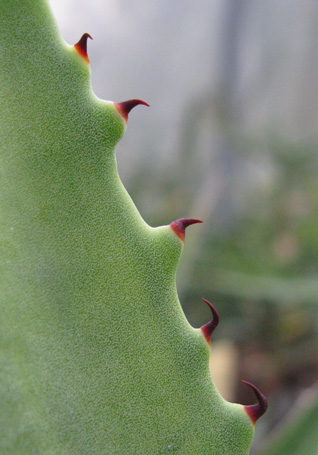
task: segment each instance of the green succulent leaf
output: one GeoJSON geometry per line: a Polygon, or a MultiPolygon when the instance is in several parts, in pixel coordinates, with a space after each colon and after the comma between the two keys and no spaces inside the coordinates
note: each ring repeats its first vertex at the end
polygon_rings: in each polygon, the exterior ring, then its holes
{"type": "Polygon", "coordinates": [[[0,0],[1,33],[1,105],[0,206],[0,404],[0,452],[4,455],[60,455],[171,454],[248,454],[253,434],[253,424],[243,406],[226,402],[217,392],[209,373],[209,345],[201,330],[192,328],[182,312],[175,285],[176,270],[183,245],[185,224],[152,228],[145,223],[119,179],[114,150],[126,127],[128,105],[100,100],[92,93],[85,35],[76,46],[69,46],[62,40],[45,0],[0,0]]]}

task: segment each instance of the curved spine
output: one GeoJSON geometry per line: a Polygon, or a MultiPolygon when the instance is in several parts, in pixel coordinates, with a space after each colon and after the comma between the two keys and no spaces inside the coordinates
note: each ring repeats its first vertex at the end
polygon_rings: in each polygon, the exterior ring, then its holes
{"type": "Polygon", "coordinates": [[[189,226],[193,224],[200,223],[202,223],[202,221],[197,219],[187,218],[183,218],[175,220],[171,224],[170,222],[170,227],[181,240],[183,243],[185,239],[185,229],[189,226]]]}
{"type": "Polygon", "coordinates": [[[246,381],[242,380],[242,382],[253,390],[258,401],[258,403],[253,405],[248,405],[244,406],[244,409],[254,425],[255,425],[256,421],[266,412],[268,405],[268,401],[266,398],[260,391],[256,386],[246,381]]]}
{"type": "Polygon", "coordinates": [[[115,102],[114,104],[118,111],[125,121],[127,124],[128,120],[128,115],[132,109],[138,105],[144,105],[148,107],[149,107],[149,104],[142,100],[138,99],[132,99],[127,101],[119,102],[115,102]]]}
{"type": "Polygon", "coordinates": [[[203,302],[204,302],[210,307],[212,314],[212,319],[206,324],[201,327],[201,330],[203,334],[209,345],[211,344],[211,336],[214,331],[218,325],[219,321],[219,317],[218,313],[216,309],[212,304],[212,303],[207,300],[203,298],[202,297],[203,302]]]}
{"type": "Polygon", "coordinates": [[[90,34],[86,33],[84,33],[80,39],[74,46],[77,51],[82,58],[88,63],[89,63],[89,58],[87,52],[87,43],[88,39],[93,39],[90,34]]]}

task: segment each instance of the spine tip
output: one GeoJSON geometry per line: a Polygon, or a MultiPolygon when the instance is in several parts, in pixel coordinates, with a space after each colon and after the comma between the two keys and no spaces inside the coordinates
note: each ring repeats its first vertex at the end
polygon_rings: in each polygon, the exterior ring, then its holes
{"type": "Polygon", "coordinates": [[[244,406],[244,409],[254,425],[255,425],[256,421],[265,413],[268,407],[268,402],[266,398],[259,390],[256,386],[246,381],[242,381],[242,382],[253,390],[258,401],[258,403],[254,405],[250,405],[244,406]]]}
{"type": "Polygon", "coordinates": [[[125,121],[127,124],[128,119],[128,115],[131,110],[138,105],[144,105],[148,107],[149,107],[149,104],[142,100],[138,99],[132,99],[127,101],[119,102],[115,102],[114,104],[118,111],[125,121]]]}
{"type": "Polygon", "coordinates": [[[210,321],[206,324],[201,327],[201,330],[203,334],[209,345],[211,344],[211,338],[212,334],[218,325],[219,321],[219,316],[217,311],[215,307],[207,300],[203,298],[202,297],[203,302],[204,302],[210,307],[212,314],[212,320],[210,321]]]}
{"type": "Polygon", "coordinates": [[[77,51],[82,58],[88,63],[89,63],[89,60],[87,52],[87,43],[88,39],[93,39],[88,33],[84,33],[81,38],[74,46],[77,51]]]}
{"type": "Polygon", "coordinates": [[[181,239],[183,243],[185,239],[185,229],[189,226],[193,224],[200,223],[202,223],[202,221],[197,219],[186,218],[182,218],[177,220],[169,224],[171,228],[180,239],[181,239]]]}

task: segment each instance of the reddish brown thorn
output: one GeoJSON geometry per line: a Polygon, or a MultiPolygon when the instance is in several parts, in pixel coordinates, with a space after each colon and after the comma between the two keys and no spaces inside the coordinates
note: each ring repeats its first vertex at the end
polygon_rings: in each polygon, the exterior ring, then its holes
{"type": "Polygon", "coordinates": [[[201,327],[201,329],[209,345],[211,342],[211,336],[213,332],[218,325],[219,321],[219,316],[217,311],[213,305],[208,301],[206,299],[202,298],[203,301],[210,307],[212,314],[212,320],[206,324],[201,327]]]}
{"type": "Polygon", "coordinates": [[[197,219],[186,218],[182,218],[172,222],[170,225],[171,228],[180,239],[181,239],[183,243],[185,239],[185,229],[189,226],[193,224],[200,223],[202,223],[202,221],[197,219]]]}
{"type": "Polygon", "coordinates": [[[133,99],[122,102],[115,102],[114,104],[117,109],[127,124],[128,119],[128,115],[131,110],[136,106],[141,104],[149,107],[149,104],[139,99],[133,99]]]}
{"type": "Polygon", "coordinates": [[[87,53],[87,41],[89,37],[89,39],[93,39],[88,33],[84,33],[80,40],[74,45],[75,49],[77,50],[81,57],[83,57],[86,62],[89,63],[89,59],[87,53]]]}
{"type": "Polygon", "coordinates": [[[244,406],[244,408],[249,417],[254,425],[255,425],[256,421],[266,412],[268,406],[268,402],[265,396],[261,393],[257,387],[252,384],[248,382],[243,380],[242,382],[251,388],[254,392],[258,401],[258,404],[244,406]]]}

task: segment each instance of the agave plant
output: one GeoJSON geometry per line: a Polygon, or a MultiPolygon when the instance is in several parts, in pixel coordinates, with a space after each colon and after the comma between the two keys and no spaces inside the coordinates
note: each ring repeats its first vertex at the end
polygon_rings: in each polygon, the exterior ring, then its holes
{"type": "Polygon", "coordinates": [[[146,102],[135,99],[123,102],[101,101],[91,91],[89,61],[87,53],[87,33],[73,46],[68,46],[61,38],[45,0],[1,1],[0,7],[2,26],[1,85],[2,94],[0,207],[1,325],[1,429],[0,440],[1,454],[14,455],[127,454],[248,454],[256,421],[266,409],[266,398],[251,383],[258,401],[257,405],[245,406],[226,402],[217,391],[209,372],[210,339],[219,317],[211,303],[212,320],[200,329],[191,327],[184,315],[178,299],[175,282],[177,264],[184,244],[186,227],[200,220],[182,218],[166,226],[152,228],[145,223],[119,179],[114,148],[125,131],[130,109],[146,102]]]}

